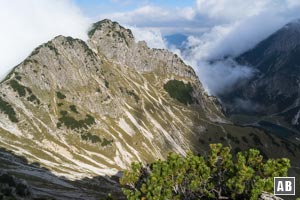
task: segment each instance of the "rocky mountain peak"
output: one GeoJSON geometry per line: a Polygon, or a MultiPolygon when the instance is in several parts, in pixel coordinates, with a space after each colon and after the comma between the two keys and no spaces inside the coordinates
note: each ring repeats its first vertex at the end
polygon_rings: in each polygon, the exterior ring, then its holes
{"type": "MultiPolygon", "coordinates": [[[[243,62],[241,63],[248,64],[254,66],[258,66],[263,67],[262,71],[268,71],[272,68],[268,68],[268,66],[272,66],[267,62],[277,62],[278,58],[276,57],[281,57],[284,61],[289,57],[295,57],[294,55],[299,51],[300,45],[300,20],[296,20],[287,24],[283,27],[261,42],[257,46],[238,57],[238,61],[243,62]]],[[[278,70],[278,68],[273,67],[272,69],[278,70]]]]}
{"type": "Polygon", "coordinates": [[[289,23],[284,26],[285,29],[292,29],[300,31],[300,19],[297,19],[289,23]]]}
{"type": "Polygon", "coordinates": [[[274,51],[285,52],[290,51],[296,48],[297,48],[300,43],[300,20],[296,20],[286,25],[275,33],[274,33],[272,38],[274,43],[270,48],[270,49],[273,48],[273,53],[274,51]]]}
{"type": "MultiPolygon", "coordinates": [[[[19,65],[14,69],[0,85],[0,119],[5,123],[0,123],[0,131],[10,135],[0,143],[9,150],[18,145],[11,142],[11,137],[18,136],[22,138],[39,138],[33,141],[35,149],[39,149],[46,152],[52,152],[56,149],[66,152],[68,158],[62,158],[58,155],[51,153],[51,159],[54,163],[71,162],[74,170],[83,165],[80,160],[84,161],[85,171],[81,174],[114,174],[130,165],[133,160],[148,161],[166,156],[162,152],[174,151],[183,154],[188,150],[198,147],[196,130],[202,130],[202,122],[199,118],[208,119],[223,119],[223,115],[214,100],[207,96],[192,68],[188,66],[177,56],[168,51],[148,48],[145,42],[135,42],[131,31],[122,27],[115,22],[104,20],[95,24],[88,42],[70,37],[58,36],[46,43],[39,46],[19,65]],[[181,87],[178,96],[171,96],[170,90],[174,90],[174,84],[181,87]],[[96,152],[101,156],[89,161],[89,156],[96,152]],[[188,118],[185,113],[177,117],[177,113],[188,112],[188,118]],[[163,87],[169,82],[169,90],[163,87]],[[169,126],[169,118],[175,126],[169,126]],[[80,152],[82,147],[86,148],[86,152],[80,152]]],[[[60,166],[60,171],[66,172],[71,178],[75,177],[69,169],[60,166]]],[[[36,153],[28,151],[28,157],[34,157],[36,153]]],[[[55,166],[50,165],[49,169],[56,171],[55,166]]],[[[27,147],[19,146],[20,152],[27,147]]]]}
{"type": "Polygon", "coordinates": [[[88,46],[100,55],[103,55],[109,59],[126,68],[134,69],[136,71],[143,74],[147,74],[152,73],[160,76],[159,82],[162,84],[166,83],[168,80],[176,78],[191,83],[194,87],[194,96],[202,107],[206,109],[205,102],[210,102],[204,89],[195,72],[191,66],[186,65],[182,59],[178,55],[163,49],[153,49],[148,47],[145,41],[136,42],[134,37],[131,31],[121,26],[117,23],[106,19],[96,23],[92,27],[89,33],[90,38],[88,41],[88,46]]]}
{"type": "Polygon", "coordinates": [[[268,56],[266,55],[276,54],[280,52],[283,53],[289,53],[293,51],[294,49],[299,48],[300,42],[300,20],[296,20],[292,22],[287,24],[283,27],[274,33],[269,37],[257,45],[256,47],[242,55],[242,57],[249,56],[258,61],[262,60],[262,56],[268,56]],[[258,53],[256,55],[254,51],[258,53]]]}
{"type": "Polygon", "coordinates": [[[128,46],[134,43],[134,37],[130,29],[127,29],[122,26],[118,23],[112,21],[108,19],[105,19],[98,22],[94,23],[88,33],[89,38],[92,38],[98,40],[108,40],[112,42],[116,42],[125,44],[128,46]]]}
{"type": "Polygon", "coordinates": [[[196,80],[198,79],[194,71],[191,67],[186,65],[177,55],[170,52],[166,50],[158,49],[152,49],[147,46],[146,42],[142,41],[136,42],[134,37],[131,31],[121,26],[117,22],[113,22],[110,20],[105,19],[94,24],[89,32],[89,38],[88,45],[97,52],[104,55],[108,58],[117,61],[118,63],[135,69],[142,73],[147,72],[152,72],[157,70],[164,74],[169,74],[192,78],[196,80]]]}

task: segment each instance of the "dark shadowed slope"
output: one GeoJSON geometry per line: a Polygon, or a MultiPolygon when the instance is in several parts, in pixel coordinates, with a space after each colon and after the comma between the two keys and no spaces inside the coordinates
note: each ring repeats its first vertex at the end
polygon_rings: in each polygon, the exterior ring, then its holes
{"type": "Polygon", "coordinates": [[[273,116],[278,118],[282,124],[286,124],[289,128],[294,128],[295,131],[300,130],[300,20],[288,24],[260,43],[253,49],[243,54],[236,59],[239,63],[250,66],[257,70],[257,73],[252,80],[245,84],[236,87],[238,88],[232,92],[221,97],[228,107],[234,113],[251,113],[255,115],[268,116],[273,116]],[[243,109],[247,104],[249,109],[243,109]]]}

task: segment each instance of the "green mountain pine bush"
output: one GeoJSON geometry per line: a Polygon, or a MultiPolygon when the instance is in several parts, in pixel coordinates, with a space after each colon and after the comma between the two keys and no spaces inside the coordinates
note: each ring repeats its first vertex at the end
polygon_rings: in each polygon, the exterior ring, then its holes
{"type": "Polygon", "coordinates": [[[220,144],[210,144],[210,153],[206,156],[201,156],[189,153],[184,157],[174,153],[169,154],[166,160],[158,160],[151,164],[144,166],[140,163],[133,163],[130,170],[126,171],[120,181],[124,193],[129,200],[142,199],[152,200],[157,199],[182,199],[186,200],[197,199],[244,199],[257,200],[262,191],[273,192],[273,177],[278,176],[286,176],[290,165],[290,160],[285,158],[277,159],[271,159],[265,160],[258,150],[253,149],[243,152],[239,152],[233,156],[229,147],[224,147],[220,144]]]}

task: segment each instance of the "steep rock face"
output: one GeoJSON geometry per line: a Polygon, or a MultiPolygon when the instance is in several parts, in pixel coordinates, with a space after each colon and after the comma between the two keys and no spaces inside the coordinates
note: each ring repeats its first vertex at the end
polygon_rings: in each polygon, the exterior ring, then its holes
{"type": "MultiPolygon", "coordinates": [[[[94,51],[83,41],[69,37],[59,36],[35,49],[30,56],[14,69],[10,75],[1,84],[0,91],[2,108],[0,125],[3,138],[0,142],[1,146],[19,153],[30,159],[46,163],[48,168],[70,178],[77,178],[94,174],[107,174],[112,175],[129,166],[133,160],[147,162],[157,158],[163,158],[170,150],[183,154],[188,150],[197,150],[198,130],[202,120],[222,120],[223,116],[218,107],[203,91],[201,84],[190,67],[185,65],[181,60],[169,52],[162,50],[152,50],[145,46],[148,56],[157,61],[139,61],[152,63],[147,72],[142,70],[144,66],[131,67],[126,59],[130,59],[129,53],[124,59],[125,64],[114,58],[109,57],[106,52],[113,51],[113,47],[106,45],[111,43],[110,37],[105,38],[106,43],[100,44],[104,51],[94,51]],[[171,79],[176,79],[192,85],[194,104],[189,106],[183,104],[171,98],[164,90],[164,84],[171,79]],[[166,62],[162,61],[167,57],[174,59],[166,62]],[[159,70],[167,70],[165,74],[161,74],[159,70]]],[[[128,33],[124,38],[133,40],[129,30],[121,28],[116,30],[128,33]]],[[[126,46],[120,45],[118,49],[135,54],[126,46]]],[[[100,22],[106,25],[115,24],[116,28],[121,26],[110,21],[100,22]]],[[[110,27],[111,32],[116,32],[115,27],[110,27]]],[[[121,36],[117,41],[123,40],[121,36]]],[[[132,41],[131,45],[137,45],[132,41]]]]}
{"type": "Polygon", "coordinates": [[[155,72],[155,73],[166,77],[166,79],[171,79],[175,76],[191,80],[194,84],[194,95],[203,109],[207,109],[215,107],[213,112],[221,114],[220,110],[221,106],[216,106],[210,101],[218,102],[211,97],[208,97],[193,69],[185,64],[177,55],[163,49],[150,49],[144,41],[136,42],[132,33],[131,30],[124,28],[117,23],[106,19],[99,22],[95,23],[89,33],[90,40],[89,38],[88,44],[99,53],[104,55],[108,58],[117,61],[119,64],[133,68],[139,72],[144,73],[148,73],[155,72]],[[211,104],[208,107],[207,104],[211,104]]]}
{"type": "MultiPolygon", "coordinates": [[[[105,20],[97,24],[107,28],[98,27],[90,33],[91,38],[88,43],[69,37],[59,36],[35,49],[30,56],[17,66],[0,84],[0,147],[25,157],[29,163],[38,163],[56,175],[69,180],[85,179],[101,175],[106,176],[117,175],[129,166],[132,161],[149,162],[159,158],[163,160],[170,151],[184,154],[187,150],[206,152],[209,143],[221,142],[231,146],[234,151],[254,147],[261,149],[264,154],[295,158],[300,155],[299,147],[252,127],[237,127],[227,122],[213,98],[207,96],[193,70],[174,55],[164,50],[154,50],[142,45],[144,50],[139,47],[142,43],[135,43],[130,31],[111,21],[105,20]],[[163,87],[173,79],[192,90],[191,97],[193,103],[182,103],[176,99],[178,92],[174,87],[175,99],[163,87]],[[108,35],[95,37],[102,32],[110,30],[112,35],[118,30],[123,37],[108,35]],[[140,64],[135,65],[133,57],[140,64]],[[119,46],[116,50],[113,45],[119,46]],[[112,51],[115,56],[111,56],[112,51]]],[[[34,177],[28,181],[35,186],[33,192],[47,194],[51,196],[56,193],[57,185],[61,184],[60,179],[47,176],[33,167],[24,165],[10,157],[2,160],[16,166],[10,171],[25,177],[34,177]],[[35,179],[44,180],[49,184],[40,184],[35,179]]],[[[100,199],[93,193],[85,196],[83,191],[78,191],[73,188],[71,194],[67,184],[66,190],[59,192],[61,199],[75,198],[80,199],[100,199]]],[[[113,187],[105,185],[113,180],[106,177],[106,184],[98,180],[90,190],[95,190],[99,194],[107,193],[113,187]]]]}
{"type": "Polygon", "coordinates": [[[115,22],[108,20],[104,20],[97,23],[95,23],[89,33],[90,40],[89,41],[89,45],[93,48],[102,53],[107,57],[111,59],[115,60],[123,65],[135,68],[138,72],[149,72],[157,70],[164,74],[173,74],[184,77],[188,77],[193,79],[197,79],[197,78],[193,70],[189,66],[185,65],[181,59],[177,55],[170,52],[166,50],[160,49],[150,49],[144,41],[136,42],[132,33],[129,29],[126,29],[115,22]]]}
{"type": "MultiPolygon", "coordinates": [[[[243,84],[240,88],[224,97],[225,103],[237,99],[250,102],[256,109],[251,110],[251,112],[262,115],[275,115],[283,117],[287,123],[299,129],[300,121],[299,115],[300,113],[300,58],[300,20],[288,24],[260,43],[254,48],[238,57],[237,60],[239,63],[253,67],[258,73],[247,84],[243,84]]],[[[233,112],[243,112],[246,110],[238,110],[238,109],[233,112]]]]}
{"type": "Polygon", "coordinates": [[[284,200],[282,198],[278,197],[275,196],[275,195],[265,192],[264,191],[258,200],[284,200]]]}

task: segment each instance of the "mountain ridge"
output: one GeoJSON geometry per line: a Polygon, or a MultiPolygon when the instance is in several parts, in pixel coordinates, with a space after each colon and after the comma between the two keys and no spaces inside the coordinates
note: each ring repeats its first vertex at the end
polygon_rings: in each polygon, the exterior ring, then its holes
{"type": "MultiPolygon", "coordinates": [[[[177,56],[165,50],[149,49],[144,42],[135,42],[133,38],[125,42],[122,32],[130,34],[127,30],[118,24],[107,20],[98,23],[102,25],[101,29],[90,33],[90,38],[88,42],[64,36],[58,36],[35,49],[30,56],[14,69],[0,85],[0,120],[0,131],[1,135],[0,146],[26,158],[30,162],[37,162],[57,176],[62,176],[70,180],[89,178],[101,175],[111,177],[128,168],[132,161],[148,163],[156,159],[164,159],[170,151],[184,155],[188,151],[205,153],[209,143],[224,143],[230,146],[235,151],[258,146],[266,156],[282,156],[292,158],[297,157],[300,153],[299,148],[294,144],[255,128],[236,126],[225,118],[218,103],[214,98],[207,95],[193,69],[187,65],[177,56]],[[169,83],[179,85],[184,89],[175,92],[188,96],[196,101],[188,102],[181,102],[164,88],[169,83]],[[278,154],[276,147],[285,150],[278,154]],[[12,109],[3,110],[1,104],[12,109]]],[[[15,170],[23,176],[22,166],[16,163],[20,167],[15,170]]]]}
{"type": "MultiPolygon", "coordinates": [[[[147,82],[145,78],[141,77],[139,73],[133,72],[131,68],[124,65],[121,67],[115,66],[111,72],[106,76],[103,68],[110,68],[115,65],[109,61],[106,57],[96,53],[90,49],[86,43],[81,40],[62,36],[57,36],[52,40],[35,49],[30,56],[26,59],[14,71],[2,85],[2,98],[11,101],[15,108],[15,114],[19,122],[23,120],[22,115],[28,115],[37,122],[31,123],[38,133],[43,130],[56,138],[57,132],[68,131],[73,131],[78,132],[77,128],[87,130],[93,126],[99,127],[99,124],[93,115],[99,113],[110,118],[114,118],[124,115],[124,110],[133,110],[133,106],[138,105],[141,110],[145,106],[138,95],[136,89],[143,90],[146,96],[145,102],[154,97],[150,94],[152,89],[143,82],[147,82]],[[118,82],[114,78],[118,72],[121,79],[120,86],[114,88],[113,83],[118,82]],[[131,73],[132,79],[138,78],[131,84],[127,77],[123,77],[124,73],[131,73]],[[40,112],[44,112],[49,114],[50,118],[44,115],[35,118],[33,117],[40,112]],[[70,110],[70,106],[76,107],[77,113],[70,110]],[[131,88],[120,87],[127,82],[131,88]],[[95,106],[93,102],[100,102],[103,106],[95,106]],[[122,101],[122,96],[129,98],[127,102],[122,101]],[[138,88],[134,85],[141,84],[138,88]],[[72,90],[72,95],[67,94],[72,90]],[[127,108],[120,109],[123,105],[127,108]],[[77,116],[79,112],[83,116],[77,116]],[[90,93],[92,87],[94,92],[90,93]],[[115,95],[115,99],[111,97],[115,95]],[[17,111],[22,111],[21,114],[17,111]]],[[[143,130],[146,135],[148,135],[148,139],[152,138],[151,134],[135,120],[132,114],[128,111],[126,119],[119,121],[119,126],[124,128],[131,129],[127,120],[131,121],[136,128],[143,130]]],[[[7,131],[12,132],[17,136],[23,136],[25,127],[20,130],[19,125],[8,123],[7,119],[3,118],[2,122],[7,122],[7,124],[1,124],[2,128],[7,131]]],[[[158,130],[161,130],[161,137],[166,137],[180,153],[184,154],[184,150],[173,140],[161,126],[157,124],[158,130]]],[[[80,138],[87,138],[95,136],[93,133],[84,133],[80,138]]],[[[156,123],[149,113],[147,112],[148,119],[156,123]]],[[[61,144],[50,148],[59,148],[66,145],[61,144]]],[[[112,141],[107,132],[107,137],[105,141],[112,141]]],[[[154,104],[162,106],[160,99],[154,104]]],[[[198,82],[192,83],[193,79],[188,79],[193,85],[198,84],[198,82]]],[[[129,150],[135,155],[136,150],[129,150]]],[[[32,138],[31,134],[27,133],[26,135],[32,138]]],[[[49,140],[49,146],[54,145],[49,140]]],[[[63,148],[61,150],[67,152],[69,151],[63,148]]],[[[101,130],[106,132],[104,126],[101,130]]],[[[183,146],[188,146],[184,141],[183,146]]],[[[181,124],[183,129],[185,124],[181,124]]],[[[178,131],[178,137],[181,137],[178,131]]],[[[131,162],[126,161],[128,165],[131,162]]],[[[135,132],[131,130],[128,132],[135,132]]],[[[100,174],[104,172],[99,171],[100,174]]],[[[120,163],[124,167],[126,166],[120,163]]]]}

